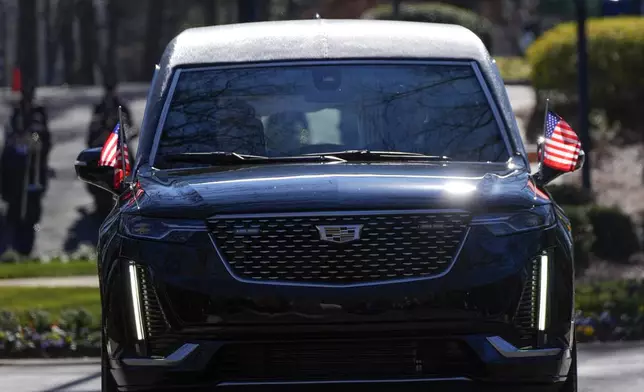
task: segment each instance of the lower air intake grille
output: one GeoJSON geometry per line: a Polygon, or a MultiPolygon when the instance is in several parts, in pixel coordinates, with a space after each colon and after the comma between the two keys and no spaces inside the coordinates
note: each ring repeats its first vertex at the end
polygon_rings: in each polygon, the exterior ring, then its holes
{"type": "Polygon", "coordinates": [[[539,263],[538,259],[534,259],[530,264],[528,272],[528,278],[525,283],[520,302],[514,318],[514,323],[519,331],[521,341],[524,346],[529,346],[533,347],[536,345],[537,333],[537,314],[539,271],[539,263]]]}
{"type": "Polygon", "coordinates": [[[479,360],[468,346],[459,341],[413,340],[382,340],[377,341],[339,342],[334,341],[314,342],[298,342],[259,344],[228,344],[220,349],[211,363],[211,368],[219,380],[228,381],[238,381],[258,379],[265,380],[282,380],[286,379],[313,380],[360,378],[378,378],[433,375],[450,376],[463,376],[480,374],[481,369],[479,360]]]}
{"type": "Polygon", "coordinates": [[[452,264],[469,225],[470,215],[464,212],[439,212],[433,213],[420,212],[416,213],[346,214],[313,216],[259,217],[223,217],[210,221],[215,243],[232,273],[244,279],[259,281],[275,281],[339,285],[436,276],[446,272],[452,264]]]}
{"type": "Polygon", "coordinates": [[[148,269],[145,267],[138,265],[137,270],[141,295],[142,308],[146,339],[148,343],[149,355],[154,356],[164,356],[176,348],[177,343],[175,339],[167,339],[166,334],[169,329],[169,325],[161,307],[156,291],[152,283],[148,269]]]}

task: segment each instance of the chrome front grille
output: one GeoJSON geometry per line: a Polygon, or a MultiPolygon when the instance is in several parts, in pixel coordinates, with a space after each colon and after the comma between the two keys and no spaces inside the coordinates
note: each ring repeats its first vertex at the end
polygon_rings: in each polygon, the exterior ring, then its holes
{"type": "Polygon", "coordinates": [[[426,213],[326,215],[321,216],[239,217],[221,217],[210,222],[214,241],[229,270],[238,277],[246,280],[340,285],[437,276],[447,272],[451,266],[469,227],[470,215],[464,212],[426,213]],[[340,230],[344,228],[354,229],[361,226],[357,238],[352,230],[340,230]]]}

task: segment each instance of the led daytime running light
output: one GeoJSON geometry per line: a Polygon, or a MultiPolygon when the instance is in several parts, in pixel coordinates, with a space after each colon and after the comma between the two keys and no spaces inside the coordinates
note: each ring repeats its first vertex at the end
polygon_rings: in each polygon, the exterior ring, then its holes
{"type": "Polygon", "coordinates": [[[544,254],[540,259],[540,268],[539,301],[538,326],[538,331],[545,331],[546,325],[546,320],[548,293],[548,267],[549,260],[548,256],[544,254]]]}
{"type": "Polygon", "coordinates": [[[137,340],[144,340],[144,331],[142,318],[141,305],[139,294],[139,289],[137,272],[136,267],[134,263],[129,263],[129,274],[131,294],[133,312],[136,336],[137,340]]]}

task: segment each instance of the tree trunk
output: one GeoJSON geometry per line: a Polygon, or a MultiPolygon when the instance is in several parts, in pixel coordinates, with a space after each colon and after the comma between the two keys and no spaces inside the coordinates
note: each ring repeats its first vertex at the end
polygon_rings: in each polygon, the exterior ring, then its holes
{"type": "Polygon", "coordinates": [[[255,21],[266,21],[270,20],[271,16],[272,0],[264,0],[262,1],[255,2],[255,21]]]}
{"type": "Polygon", "coordinates": [[[108,34],[103,75],[104,80],[112,79],[117,80],[117,62],[118,32],[120,13],[119,0],[108,0],[107,5],[107,24],[108,34]]]}
{"type": "Polygon", "coordinates": [[[46,62],[46,77],[45,84],[50,85],[53,80],[54,67],[56,63],[56,33],[54,28],[52,28],[52,11],[51,0],[45,0],[45,26],[44,30],[46,35],[45,39],[46,55],[45,64],[46,62]]]}
{"type": "Polygon", "coordinates": [[[255,0],[237,0],[238,10],[238,21],[241,23],[248,22],[252,22],[257,20],[256,8],[255,4],[255,0]]]}
{"type": "Polygon", "coordinates": [[[92,0],[77,0],[76,5],[77,16],[79,21],[80,33],[80,42],[81,54],[79,74],[79,83],[90,85],[94,84],[94,67],[96,56],[96,50],[97,44],[95,23],[96,19],[94,5],[92,0]]]}
{"type": "Polygon", "coordinates": [[[296,15],[296,8],[297,8],[294,0],[289,0],[287,1],[286,14],[286,18],[287,20],[294,19],[296,15]]]}
{"type": "Polygon", "coordinates": [[[149,0],[147,13],[148,17],[147,21],[144,53],[140,71],[140,78],[145,81],[150,80],[153,75],[154,69],[154,64],[157,63],[161,53],[160,44],[164,19],[164,13],[166,2],[165,0],[149,0]]]}
{"type": "Polygon", "coordinates": [[[60,0],[57,14],[59,18],[59,35],[63,53],[64,69],[64,75],[65,83],[70,84],[75,83],[75,45],[73,33],[73,13],[74,5],[73,0],[60,0]]]}
{"type": "Polygon", "coordinates": [[[23,80],[23,86],[25,81],[30,81],[35,87],[37,74],[37,30],[35,27],[37,22],[36,17],[36,0],[19,0],[19,42],[17,48],[17,57],[23,80]]]}
{"type": "Polygon", "coordinates": [[[217,24],[217,3],[213,0],[205,0],[201,3],[203,3],[204,18],[204,24],[207,26],[212,26],[217,24]]]}

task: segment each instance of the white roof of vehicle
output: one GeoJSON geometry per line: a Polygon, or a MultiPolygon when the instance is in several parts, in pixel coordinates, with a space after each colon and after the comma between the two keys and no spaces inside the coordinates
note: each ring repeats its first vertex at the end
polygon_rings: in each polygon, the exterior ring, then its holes
{"type": "Polygon", "coordinates": [[[333,20],[315,19],[310,20],[276,21],[223,25],[188,29],[178,35],[168,46],[161,64],[172,67],[212,63],[229,63],[289,60],[358,59],[374,58],[397,59],[444,59],[490,61],[489,55],[481,39],[468,29],[456,25],[399,21],[373,20],[333,20]]]}

